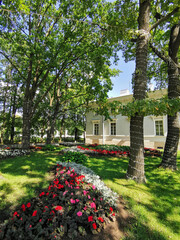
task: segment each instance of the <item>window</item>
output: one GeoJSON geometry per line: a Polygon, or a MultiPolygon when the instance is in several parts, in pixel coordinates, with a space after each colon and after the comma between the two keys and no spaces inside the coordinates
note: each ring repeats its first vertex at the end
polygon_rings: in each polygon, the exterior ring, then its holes
{"type": "Polygon", "coordinates": [[[111,135],[116,135],[116,123],[115,122],[111,122],[110,127],[110,129],[111,135]]]}
{"type": "Polygon", "coordinates": [[[99,124],[98,123],[94,123],[94,135],[99,135],[99,124]]]}
{"type": "Polygon", "coordinates": [[[155,121],[156,135],[159,136],[163,136],[164,135],[163,128],[163,120],[159,120],[155,121]]]}

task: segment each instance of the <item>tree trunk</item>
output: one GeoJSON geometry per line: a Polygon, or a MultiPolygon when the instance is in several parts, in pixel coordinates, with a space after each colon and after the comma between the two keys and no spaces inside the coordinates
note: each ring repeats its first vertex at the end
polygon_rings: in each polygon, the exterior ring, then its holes
{"type": "Polygon", "coordinates": [[[60,134],[59,143],[61,143],[62,139],[63,132],[65,119],[65,113],[62,118],[60,130],[60,134]]]}
{"type": "Polygon", "coordinates": [[[30,143],[30,134],[31,120],[31,116],[32,106],[31,102],[28,98],[26,99],[25,97],[23,105],[23,122],[22,139],[22,148],[25,149],[29,149],[30,143]]]}
{"type": "Polygon", "coordinates": [[[49,113],[49,125],[50,123],[47,133],[47,137],[46,144],[51,144],[52,141],[54,137],[55,126],[56,124],[56,120],[59,109],[59,101],[58,98],[55,106],[54,111],[52,117],[49,113]]]}
{"type": "MultiPolygon", "coordinates": [[[[140,100],[145,99],[147,86],[147,63],[148,51],[149,31],[149,27],[150,5],[150,0],[140,1],[139,2],[140,7],[139,10],[139,16],[138,20],[139,26],[139,35],[137,40],[136,57],[136,64],[134,84],[134,92],[133,96],[135,100],[140,100]]],[[[127,173],[127,179],[134,179],[136,182],[141,183],[145,182],[144,163],[144,144],[143,121],[143,116],[139,116],[136,112],[135,116],[131,117],[130,126],[130,153],[131,151],[130,158],[127,173]]]]}
{"type": "Polygon", "coordinates": [[[47,133],[46,144],[51,144],[51,116],[50,112],[48,112],[47,117],[48,121],[47,119],[47,133]]]}
{"type": "Polygon", "coordinates": [[[12,112],[12,116],[11,119],[12,117],[11,122],[11,132],[10,141],[12,144],[14,140],[15,130],[15,122],[16,108],[16,102],[17,88],[17,84],[16,86],[13,98],[12,112]]]}
{"type": "Polygon", "coordinates": [[[78,128],[75,127],[75,132],[74,137],[75,135],[75,141],[77,142],[79,138],[78,137],[78,128]]]}
{"type": "MultiPolygon", "coordinates": [[[[179,120],[178,113],[174,113],[176,114],[173,116],[168,115],[168,131],[165,146],[165,148],[161,164],[159,165],[163,167],[163,168],[167,168],[175,170],[177,169],[177,152],[179,140],[179,120]]],[[[179,72],[178,68],[171,64],[169,64],[168,69],[168,98],[170,99],[177,98],[180,96],[179,83],[179,72]]],[[[169,57],[171,57],[174,62],[178,64],[178,60],[177,56],[180,44],[180,24],[176,25],[174,25],[171,30],[170,40],[169,45],[169,57]]]]}
{"type": "Polygon", "coordinates": [[[48,129],[47,131],[47,135],[46,144],[51,144],[54,136],[54,127],[55,121],[53,121],[55,120],[51,121],[51,125],[48,129]]]}

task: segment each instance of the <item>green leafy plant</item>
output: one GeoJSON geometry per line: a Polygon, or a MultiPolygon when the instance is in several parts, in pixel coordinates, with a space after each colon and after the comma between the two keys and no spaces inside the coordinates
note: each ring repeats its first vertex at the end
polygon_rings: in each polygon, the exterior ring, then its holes
{"type": "Polygon", "coordinates": [[[52,151],[59,150],[62,148],[54,146],[50,144],[48,144],[44,146],[43,145],[42,150],[46,151],[47,150],[48,151],[52,151]]]}
{"type": "Polygon", "coordinates": [[[82,164],[83,163],[87,161],[88,159],[88,157],[82,153],[78,152],[71,152],[70,151],[66,152],[63,156],[61,156],[60,160],[63,162],[73,162],[82,164]]]}

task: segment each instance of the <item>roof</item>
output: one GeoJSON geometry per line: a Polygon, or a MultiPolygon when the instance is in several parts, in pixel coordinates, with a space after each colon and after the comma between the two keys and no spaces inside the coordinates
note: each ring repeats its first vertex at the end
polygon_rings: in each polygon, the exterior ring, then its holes
{"type": "MultiPolygon", "coordinates": [[[[160,98],[166,95],[167,93],[167,89],[159,89],[161,90],[151,91],[147,93],[149,98],[156,99],[160,98]]],[[[113,97],[108,99],[108,102],[119,101],[123,103],[127,103],[131,101],[132,101],[133,95],[134,94],[130,94],[130,95],[121,96],[117,97],[113,97]]]]}

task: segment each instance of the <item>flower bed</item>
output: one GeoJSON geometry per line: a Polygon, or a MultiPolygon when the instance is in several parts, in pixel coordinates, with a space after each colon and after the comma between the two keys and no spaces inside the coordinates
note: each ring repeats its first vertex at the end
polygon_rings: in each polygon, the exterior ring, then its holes
{"type": "Polygon", "coordinates": [[[59,239],[63,239],[63,236],[67,236],[70,238],[86,235],[88,232],[95,233],[99,232],[109,220],[115,220],[115,214],[117,195],[110,190],[106,192],[107,188],[100,180],[99,177],[94,174],[94,172],[80,165],[72,163],[58,163],[55,168],[55,177],[47,189],[41,192],[38,197],[33,199],[20,207],[14,212],[12,218],[4,225],[0,231],[0,239],[59,239]],[[98,190],[99,185],[101,185],[104,192],[98,190]],[[99,184],[95,186],[93,183],[99,184]]]}
{"type": "Polygon", "coordinates": [[[4,149],[0,149],[0,159],[12,157],[21,156],[31,153],[27,150],[17,149],[11,149],[8,147],[4,149]]]}
{"type": "Polygon", "coordinates": [[[114,150],[116,151],[111,150],[111,151],[103,149],[97,149],[85,148],[81,146],[77,146],[77,148],[83,150],[87,151],[94,152],[104,155],[109,155],[124,156],[129,156],[130,154],[130,152],[128,151],[114,150]]]}
{"type": "Polygon", "coordinates": [[[32,150],[38,151],[42,150],[42,147],[40,146],[31,145],[29,148],[32,150]]]}
{"type": "MultiPolygon", "coordinates": [[[[87,154],[87,150],[89,152],[93,152],[98,153],[104,155],[108,155],[125,156],[130,156],[130,147],[126,146],[107,145],[102,145],[92,144],[94,145],[90,145],[87,147],[77,146],[77,148],[86,152],[87,154]],[[111,149],[110,150],[106,150],[106,148],[107,146],[107,149],[111,149]],[[120,149],[122,150],[118,150],[118,148],[120,149]],[[126,149],[126,151],[124,150],[122,149],[126,149]]],[[[144,152],[145,156],[161,156],[161,152],[159,150],[148,148],[144,148],[144,152]]]]}

